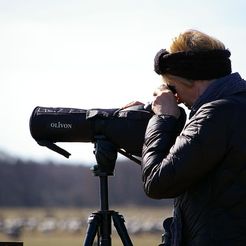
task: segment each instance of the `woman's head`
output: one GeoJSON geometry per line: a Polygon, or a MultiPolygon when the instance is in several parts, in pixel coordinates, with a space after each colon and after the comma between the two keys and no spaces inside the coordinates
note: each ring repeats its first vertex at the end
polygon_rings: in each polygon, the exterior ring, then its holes
{"type": "Polygon", "coordinates": [[[156,55],[154,61],[154,68],[157,73],[161,75],[169,74],[192,80],[209,80],[218,78],[223,77],[231,73],[230,51],[225,48],[224,44],[220,41],[210,36],[199,31],[193,30],[188,30],[174,38],[169,48],[160,50],[156,55]]]}
{"type": "Polygon", "coordinates": [[[176,87],[177,95],[180,99],[179,101],[185,103],[190,107],[196,99],[206,88],[212,81],[218,78],[223,77],[231,73],[230,51],[226,49],[224,44],[220,41],[218,39],[196,30],[187,30],[173,39],[169,48],[160,50],[155,56],[154,65],[155,72],[163,77],[165,84],[176,87]]]}

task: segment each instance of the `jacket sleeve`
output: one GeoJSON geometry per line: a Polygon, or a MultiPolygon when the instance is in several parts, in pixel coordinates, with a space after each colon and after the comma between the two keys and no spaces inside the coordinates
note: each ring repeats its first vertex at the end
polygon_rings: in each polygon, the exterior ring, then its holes
{"type": "Polygon", "coordinates": [[[173,198],[178,196],[185,192],[191,186],[208,174],[222,160],[225,153],[227,144],[226,123],[222,118],[226,116],[221,109],[212,105],[208,105],[202,107],[191,119],[186,125],[180,135],[176,138],[174,132],[175,126],[173,119],[154,116],[150,121],[146,131],[145,140],[143,148],[142,163],[142,174],[144,185],[144,190],[149,197],[156,199],[169,198],[173,198]]]}

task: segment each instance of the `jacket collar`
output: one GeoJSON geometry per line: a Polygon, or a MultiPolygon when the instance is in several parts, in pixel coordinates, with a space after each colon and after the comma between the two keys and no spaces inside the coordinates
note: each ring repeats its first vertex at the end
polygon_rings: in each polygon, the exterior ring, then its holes
{"type": "Polygon", "coordinates": [[[202,105],[209,102],[227,97],[236,93],[244,91],[246,92],[246,81],[242,79],[239,73],[233,73],[231,74],[216,80],[210,85],[208,87],[202,95],[196,100],[191,109],[189,117],[190,119],[202,105]]]}

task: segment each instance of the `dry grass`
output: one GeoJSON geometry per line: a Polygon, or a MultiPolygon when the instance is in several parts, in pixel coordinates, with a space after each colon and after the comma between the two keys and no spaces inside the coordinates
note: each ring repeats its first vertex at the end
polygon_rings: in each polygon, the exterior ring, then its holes
{"type": "MultiPolygon", "coordinates": [[[[25,235],[20,239],[17,241],[22,241],[24,244],[24,246],[79,246],[83,245],[84,235],[56,235],[52,234],[54,235],[25,235]]],[[[144,234],[142,235],[137,235],[131,236],[131,239],[134,246],[151,246],[151,245],[155,246],[161,243],[161,236],[159,235],[153,234],[155,235],[149,234],[144,234]]],[[[112,238],[112,245],[115,246],[121,246],[123,245],[120,239],[117,235],[113,235],[112,238]]],[[[13,240],[6,237],[0,237],[2,241],[13,241],[13,240]]]]}
{"type": "MultiPolygon", "coordinates": [[[[87,221],[88,216],[93,212],[97,211],[97,209],[91,208],[69,208],[65,209],[57,208],[38,208],[34,209],[24,208],[16,208],[12,209],[8,208],[0,208],[0,219],[13,218],[36,218],[40,220],[50,217],[58,219],[73,218],[77,218],[85,220],[84,226],[78,231],[74,232],[58,231],[54,231],[47,233],[42,233],[36,230],[34,231],[24,231],[18,241],[24,242],[24,246],[79,246],[83,245],[83,241],[86,233],[87,221]]],[[[144,223],[149,220],[162,222],[164,218],[170,216],[172,211],[172,208],[132,207],[120,207],[113,209],[123,215],[126,221],[126,225],[130,221],[138,221],[139,224],[144,223]]],[[[161,232],[157,233],[146,233],[132,234],[128,231],[130,237],[134,245],[148,246],[153,245],[158,245],[161,241],[161,232]]],[[[112,235],[112,245],[116,246],[123,245],[119,236],[113,226],[112,235]]],[[[14,241],[13,238],[7,237],[4,233],[0,233],[0,241],[14,241]]]]}

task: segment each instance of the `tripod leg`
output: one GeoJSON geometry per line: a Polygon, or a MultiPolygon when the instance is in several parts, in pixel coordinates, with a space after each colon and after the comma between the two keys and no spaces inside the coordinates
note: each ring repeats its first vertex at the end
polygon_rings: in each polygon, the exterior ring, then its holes
{"type": "Polygon", "coordinates": [[[124,246],[133,246],[133,245],[129,236],[126,228],[124,223],[125,221],[122,215],[119,215],[117,212],[113,211],[112,212],[112,216],[114,224],[115,227],[122,241],[124,246]]]}
{"type": "Polygon", "coordinates": [[[99,229],[100,224],[101,222],[101,218],[100,214],[96,213],[93,213],[88,219],[88,225],[86,235],[83,246],[92,246],[96,235],[99,229]]]}
{"type": "Polygon", "coordinates": [[[101,211],[101,217],[102,219],[100,227],[100,246],[111,246],[111,212],[107,210],[103,211],[101,211]]]}

